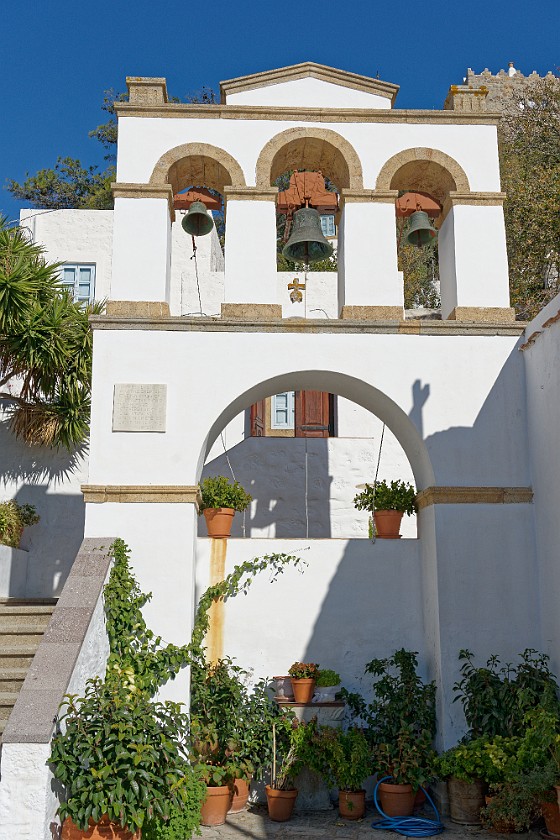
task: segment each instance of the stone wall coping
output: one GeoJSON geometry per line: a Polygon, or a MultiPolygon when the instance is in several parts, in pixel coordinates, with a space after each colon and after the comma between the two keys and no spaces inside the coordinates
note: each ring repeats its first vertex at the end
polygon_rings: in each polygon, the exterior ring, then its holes
{"type": "Polygon", "coordinates": [[[530,487],[456,486],[432,486],[420,491],[416,498],[416,503],[419,510],[435,504],[510,504],[514,503],[529,504],[533,502],[533,491],[530,487]]]}
{"type": "Polygon", "coordinates": [[[129,117],[199,119],[230,119],[341,123],[413,123],[470,124],[477,125],[482,124],[499,125],[502,115],[497,112],[476,112],[445,110],[408,109],[324,108],[309,108],[281,106],[211,105],[177,103],[157,104],[143,104],[127,102],[115,103],[115,112],[119,118],[129,117]]]}
{"type": "Polygon", "coordinates": [[[84,496],[84,501],[88,503],[104,503],[108,502],[125,503],[144,503],[148,502],[165,503],[189,503],[198,505],[200,498],[200,490],[198,485],[181,486],[177,485],[82,485],[81,489],[84,496]]]}
{"type": "Polygon", "coordinates": [[[112,560],[109,550],[115,538],[84,538],[47,628],[41,640],[3,734],[3,743],[24,743],[49,744],[53,733],[55,718],[68,687],[86,634],[103,589],[112,560]]]}
{"type": "Polygon", "coordinates": [[[524,322],[498,323],[469,321],[420,319],[390,320],[302,319],[248,320],[228,318],[190,318],[179,316],[156,318],[141,318],[98,316],[90,316],[91,329],[116,330],[192,331],[201,332],[299,333],[303,334],[328,333],[391,334],[435,335],[446,336],[454,335],[507,336],[520,336],[528,325],[524,322]]]}

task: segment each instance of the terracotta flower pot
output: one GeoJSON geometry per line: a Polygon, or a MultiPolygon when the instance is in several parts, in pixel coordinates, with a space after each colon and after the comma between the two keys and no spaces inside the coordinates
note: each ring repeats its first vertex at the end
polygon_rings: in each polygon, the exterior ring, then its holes
{"type": "Polygon", "coordinates": [[[315,688],[316,679],[295,679],[291,679],[295,702],[300,703],[311,703],[315,688]]]}
{"type": "Polygon", "coordinates": [[[208,535],[213,538],[228,538],[231,534],[232,522],[235,514],[235,510],[230,508],[220,508],[216,509],[208,508],[203,511],[207,526],[208,535]]]}
{"type": "Polygon", "coordinates": [[[546,830],[549,835],[560,835],[560,809],[557,801],[540,801],[541,809],[544,820],[545,820],[546,830]]]}
{"type": "Polygon", "coordinates": [[[233,784],[233,798],[228,813],[233,814],[239,813],[246,808],[250,790],[250,780],[239,778],[235,778],[233,784]]]}
{"type": "Polygon", "coordinates": [[[406,785],[393,784],[385,782],[379,785],[378,794],[382,810],[388,816],[409,816],[413,815],[415,794],[410,784],[406,785]]]}
{"type": "Polygon", "coordinates": [[[355,791],[349,791],[339,790],[338,803],[339,801],[339,811],[340,817],[350,820],[354,820],[361,819],[365,814],[365,790],[355,791]]]}
{"type": "Polygon", "coordinates": [[[480,812],[481,808],[484,807],[486,784],[480,780],[475,780],[468,782],[451,777],[447,782],[449,800],[450,814],[451,821],[455,823],[466,825],[481,825],[480,812]]]}
{"type": "Polygon", "coordinates": [[[221,825],[225,823],[227,814],[231,805],[233,796],[232,789],[226,785],[225,786],[207,787],[207,793],[206,798],[201,807],[201,824],[207,826],[221,825]]]}
{"type": "Polygon", "coordinates": [[[267,785],[266,790],[268,813],[271,820],[283,822],[291,818],[298,793],[297,789],[287,790],[277,790],[267,785]]]}
{"type": "Polygon", "coordinates": [[[89,829],[85,831],[78,828],[69,816],[65,819],[62,828],[61,840],[140,840],[141,836],[141,830],[134,833],[109,820],[105,815],[98,823],[94,823],[93,820],[89,819],[89,829]]]}
{"type": "Polygon", "coordinates": [[[401,538],[399,533],[403,512],[394,510],[380,510],[374,512],[374,518],[377,538],[396,539],[401,538]]]}

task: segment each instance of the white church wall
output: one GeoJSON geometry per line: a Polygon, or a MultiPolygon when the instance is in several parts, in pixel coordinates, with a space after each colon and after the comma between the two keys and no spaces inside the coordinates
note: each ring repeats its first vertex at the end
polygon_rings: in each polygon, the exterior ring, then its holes
{"type": "Polygon", "coordinates": [[[300,107],[308,107],[386,109],[391,109],[391,100],[386,97],[326,82],[315,78],[308,77],[289,81],[290,82],[275,84],[249,90],[228,93],[226,99],[227,105],[248,105],[282,107],[293,107],[295,102],[300,107]]]}
{"type": "Polygon", "coordinates": [[[557,513],[560,508],[560,429],[558,421],[560,414],[560,320],[558,316],[560,309],[560,295],[555,297],[527,327],[526,334],[527,339],[534,339],[523,351],[527,381],[528,431],[530,441],[532,480],[533,486],[537,551],[539,560],[540,603],[543,625],[543,638],[547,652],[551,655],[554,671],[560,673],[560,615],[558,609],[558,594],[560,590],[560,568],[558,562],[558,547],[560,543],[560,523],[557,513]]]}

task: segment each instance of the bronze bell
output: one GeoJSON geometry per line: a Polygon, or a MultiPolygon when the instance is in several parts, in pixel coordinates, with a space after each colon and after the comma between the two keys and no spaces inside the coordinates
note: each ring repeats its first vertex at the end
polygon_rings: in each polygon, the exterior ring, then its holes
{"type": "Polygon", "coordinates": [[[406,238],[407,243],[421,247],[430,243],[437,235],[437,231],[431,224],[427,212],[417,210],[410,217],[409,231],[406,238]]]}
{"type": "Polygon", "coordinates": [[[183,218],[181,224],[186,233],[195,236],[203,236],[209,233],[212,229],[214,224],[212,216],[207,210],[203,202],[199,201],[194,201],[190,207],[187,213],[183,218]]]}
{"type": "Polygon", "coordinates": [[[308,264],[331,257],[334,249],[322,234],[319,212],[312,208],[302,208],[294,213],[292,231],[289,239],[281,252],[286,259],[296,262],[301,262],[308,264]]]}

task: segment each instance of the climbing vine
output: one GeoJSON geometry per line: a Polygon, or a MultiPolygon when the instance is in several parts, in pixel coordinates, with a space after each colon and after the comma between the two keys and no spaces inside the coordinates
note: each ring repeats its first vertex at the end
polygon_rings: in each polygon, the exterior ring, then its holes
{"type": "Polygon", "coordinates": [[[107,631],[110,645],[110,654],[107,665],[106,679],[153,696],[159,688],[186,666],[204,663],[204,641],[209,625],[209,609],[214,602],[223,601],[242,593],[246,595],[255,575],[268,570],[272,582],[290,565],[298,567],[304,563],[301,557],[283,554],[273,554],[248,560],[239,565],[222,581],[208,588],[201,597],[196,612],[190,643],[182,646],[164,644],[162,638],[148,628],[142,614],[142,607],[151,600],[151,595],[142,592],[130,568],[129,559],[130,551],[122,539],[117,539],[111,548],[114,564],[104,592],[107,631]]]}

